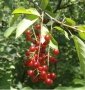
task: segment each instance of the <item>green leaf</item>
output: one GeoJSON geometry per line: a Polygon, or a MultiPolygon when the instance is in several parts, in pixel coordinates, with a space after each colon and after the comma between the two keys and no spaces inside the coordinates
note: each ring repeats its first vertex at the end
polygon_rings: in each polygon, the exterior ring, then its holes
{"type": "Polygon", "coordinates": [[[74,79],[73,81],[75,84],[79,84],[84,85],[85,81],[85,80],[81,79],[74,79]]]}
{"type": "Polygon", "coordinates": [[[20,14],[18,13],[23,14],[31,14],[35,15],[40,16],[40,15],[36,9],[34,8],[27,9],[23,8],[17,8],[19,9],[15,9],[12,13],[13,14],[20,14]]]}
{"type": "Polygon", "coordinates": [[[60,27],[56,26],[54,28],[62,32],[69,41],[68,33],[60,27]]]}
{"type": "MultiPolygon", "coordinates": [[[[80,37],[84,40],[85,40],[85,33],[78,31],[80,37]]],[[[80,26],[77,28],[83,31],[85,31],[85,25],[81,26],[80,26]]]]}
{"type": "Polygon", "coordinates": [[[15,9],[12,13],[13,14],[19,14],[17,13],[26,14],[32,14],[31,11],[27,10],[24,8],[17,8],[19,9],[15,9]]]}
{"type": "Polygon", "coordinates": [[[20,15],[21,14],[15,14],[11,16],[9,20],[9,26],[12,26],[16,20],[20,15]]]}
{"type": "Polygon", "coordinates": [[[30,87],[25,87],[20,90],[32,90],[32,88],[30,87]]]}
{"type": "Polygon", "coordinates": [[[51,38],[49,45],[52,49],[58,49],[58,44],[56,40],[54,39],[52,35],[51,36],[50,34],[51,38]]]}
{"type": "Polygon", "coordinates": [[[5,32],[4,35],[7,39],[11,34],[16,28],[16,26],[11,26],[13,27],[9,27],[5,32]]]}
{"type": "Polygon", "coordinates": [[[41,3],[40,7],[43,9],[45,9],[47,7],[49,0],[42,0],[41,3]]]}
{"type": "Polygon", "coordinates": [[[41,35],[42,37],[41,42],[43,43],[45,41],[44,37],[46,34],[50,34],[51,38],[50,43],[49,41],[49,46],[53,49],[58,49],[58,44],[51,34],[49,32],[48,28],[45,26],[41,26],[41,35]]]}
{"type": "Polygon", "coordinates": [[[16,32],[16,38],[20,36],[23,32],[35,22],[37,21],[38,17],[33,15],[28,15],[30,16],[26,19],[24,19],[18,24],[16,32]]]}
{"type": "Polygon", "coordinates": [[[54,18],[57,16],[53,13],[52,12],[52,11],[45,10],[48,14],[54,18]]]}
{"type": "Polygon", "coordinates": [[[4,1],[9,8],[12,9],[12,5],[14,0],[4,0],[4,1]]]}
{"type": "Polygon", "coordinates": [[[65,18],[65,22],[67,25],[74,26],[76,25],[75,21],[73,21],[73,20],[69,18],[65,18]]]}
{"type": "Polygon", "coordinates": [[[76,48],[77,53],[80,63],[84,76],[85,79],[85,45],[83,41],[76,36],[73,36],[74,41],[76,48]]]}
{"type": "Polygon", "coordinates": [[[52,90],[85,90],[85,86],[81,86],[83,87],[57,87],[54,89],[52,90]]]}

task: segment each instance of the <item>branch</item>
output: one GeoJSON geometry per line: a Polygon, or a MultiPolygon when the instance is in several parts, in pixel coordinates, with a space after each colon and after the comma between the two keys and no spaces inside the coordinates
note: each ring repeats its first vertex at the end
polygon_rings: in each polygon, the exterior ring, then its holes
{"type": "MultiPolygon", "coordinates": [[[[79,29],[78,29],[74,26],[75,27],[71,26],[70,26],[64,23],[57,20],[51,16],[46,12],[44,10],[44,12],[49,18],[57,23],[66,27],[70,29],[72,29],[76,31],[79,31],[85,33],[85,31],[83,31],[79,29]]],[[[33,2],[33,0],[29,0],[30,2],[34,4],[34,6],[38,8],[39,10],[43,11],[40,7],[33,2]]]]}
{"type": "Polygon", "coordinates": [[[68,5],[63,6],[57,9],[57,10],[64,9],[68,7],[70,7],[77,4],[82,3],[83,3],[82,0],[81,2],[77,2],[71,3],[68,5]]]}
{"type": "Polygon", "coordinates": [[[57,4],[55,11],[54,9],[53,13],[56,13],[57,10],[60,9],[60,6],[62,2],[62,0],[61,0],[58,2],[58,6],[57,4]]]}

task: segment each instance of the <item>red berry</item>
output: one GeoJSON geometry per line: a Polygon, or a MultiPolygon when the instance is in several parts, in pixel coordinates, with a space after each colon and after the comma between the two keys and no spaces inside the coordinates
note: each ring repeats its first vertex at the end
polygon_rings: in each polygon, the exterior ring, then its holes
{"type": "Polygon", "coordinates": [[[27,36],[26,40],[29,41],[32,39],[31,36],[27,36]]]}
{"type": "Polygon", "coordinates": [[[29,60],[28,65],[28,66],[33,67],[35,61],[33,60],[29,60]]]}
{"type": "Polygon", "coordinates": [[[48,41],[50,40],[50,35],[46,34],[48,35],[45,35],[44,39],[48,41]]]}
{"type": "Polygon", "coordinates": [[[43,19],[43,23],[46,24],[46,19],[43,19]]]}
{"type": "Polygon", "coordinates": [[[46,75],[47,75],[46,71],[42,71],[41,70],[40,75],[42,79],[46,79],[46,75]]]}
{"type": "Polygon", "coordinates": [[[29,76],[34,76],[34,71],[32,70],[28,70],[27,72],[29,76]]]}
{"type": "Polygon", "coordinates": [[[43,71],[47,71],[48,69],[47,65],[43,65],[42,68],[43,71]]]}
{"type": "Polygon", "coordinates": [[[51,74],[49,72],[47,75],[47,78],[51,78],[51,74]]]}
{"type": "Polygon", "coordinates": [[[40,63],[38,62],[34,62],[34,66],[33,64],[34,68],[38,68],[40,65],[40,63]]]}
{"type": "Polygon", "coordinates": [[[30,52],[28,50],[26,53],[26,56],[30,56],[30,52]]]}
{"type": "Polygon", "coordinates": [[[53,84],[53,80],[49,78],[48,77],[45,81],[45,83],[49,85],[53,84]]]}
{"type": "Polygon", "coordinates": [[[30,49],[31,52],[34,52],[36,50],[35,46],[31,46],[30,49]]]}
{"type": "Polygon", "coordinates": [[[30,30],[26,30],[26,34],[29,35],[31,34],[31,31],[30,30]]]}
{"type": "Polygon", "coordinates": [[[51,56],[49,60],[51,60],[49,61],[53,63],[57,62],[57,59],[55,57],[51,56]]]}
{"type": "Polygon", "coordinates": [[[42,71],[42,67],[41,66],[37,68],[39,69],[37,70],[42,71]]]}
{"type": "Polygon", "coordinates": [[[38,77],[34,76],[31,78],[32,82],[37,82],[38,81],[38,77]]]}
{"type": "Polygon", "coordinates": [[[40,28],[41,30],[41,28],[40,24],[36,24],[35,27],[35,28],[39,30],[40,28]]]}
{"type": "Polygon", "coordinates": [[[59,50],[58,49],[54,49],[53,52],[53,54],[57,55],[58,53],[59,55],[59,50]]]}
{"type": "Polygon", "coordinates": [[[51,73],[50,77],[51,75],[51,79],[55,79],[56,78],[56,74],[55,73],[51,73]]]}

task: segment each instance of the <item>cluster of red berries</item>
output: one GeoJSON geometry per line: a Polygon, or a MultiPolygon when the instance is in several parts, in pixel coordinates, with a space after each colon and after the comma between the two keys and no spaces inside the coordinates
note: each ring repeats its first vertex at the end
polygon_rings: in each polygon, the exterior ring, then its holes
{"type": "MultiPolygon", "coordinates": [[[[27,59],[24,64],[26,66],[30,67],[30,70],[27,71],[28,76],[31,77],[32,82],[37,82],[37,81],[41,82],[45,82],[46,84],[51,85],[53,83],[53,79],[57,78],[56,77],[56,74],[53,72],[49,73],[49,67],[47,63],[48,63],[48,61],[52,63],[56,63],[57,61],[57,59],[53,56],[48,56],[48,54],[46,50],[46,49],[48,46],[49,42],[51,38],[49,34],[48,34],[44,36],[45,42],[43,43],[40,42],[40,36],[39,32],[36,32],[35,30],[36,39],[32,40],[31,35],[32,34],[31,30],[26,30],[26,32],[27,38],[25,38],[29,41],[32,41],[32,46],[30,46],[28,51],[26,53],[27,59]]],[[[41,28],[42,27],[38,24],[36,24],[35,27],[35,29],[39,31],[41,28]]],[[[55,49],[53,50],[53,54],[57,55],[59,54],[59,50],[55,49]]]]}

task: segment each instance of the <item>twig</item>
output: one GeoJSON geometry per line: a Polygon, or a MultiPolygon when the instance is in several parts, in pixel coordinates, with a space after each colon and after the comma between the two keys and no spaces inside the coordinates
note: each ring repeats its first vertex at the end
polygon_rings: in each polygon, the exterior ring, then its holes
{"type": "MultiPolygon", "coordinates": [[[[58,23],[59,24],[64,26],[70,29],[84,33],[85,33],[85,31],[79,30],[81,29],[78,29],[74,26],[70,26],[57,20],[51,16],[46,12],[44,11],[45,14],[52,20],[58,23]]],[[[30,2],[34,4],[34,6],[38,8],[39,10],[43,11],[40,7],[33,2],[33,0],[29,0],[30,2]]]]}

